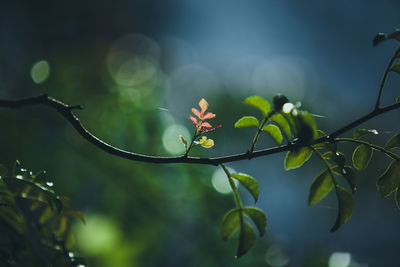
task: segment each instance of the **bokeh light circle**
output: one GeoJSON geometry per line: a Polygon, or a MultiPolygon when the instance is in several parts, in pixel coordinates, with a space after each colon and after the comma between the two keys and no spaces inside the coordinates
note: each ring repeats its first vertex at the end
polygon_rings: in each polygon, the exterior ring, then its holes
{"type": "MultiPolygon", "coordinates": [[[[224,171],[220,168],[216,169],[218,170],[215,170],[212,176],[211,182],[214,189],[218,192],[222,194],[228,194],[232,192],[232,190],[228,181],[228,179],[224,171]]],[[[230,173],[235,173],[235,170],[231,168],[227,168],[230,173]]],[[[239,183],[237,180],[233,179],[234,182],[237,187],[239,183]]]]}
{"type": "Polygon", "coordinates": [[[185,126],[177,124],[173,124],[169,126],[168,126],[163,133],[162,138],[162,143],[164,148],[169,154],[173,155],[177,155],[182,154],[185,152],[185,148],[183,143],[179,140],[179,135],[182,135],[189,143],[191,139],[189,132],[185,126]]]}
{"type": "Polygon", "coordinates": [[[48,62],[44,60],[40,60],[33,64],[30,73],[32,80],[37,84],[39,84],[45,82],[48,78],[50,74],[50,66],[48,62]]]}

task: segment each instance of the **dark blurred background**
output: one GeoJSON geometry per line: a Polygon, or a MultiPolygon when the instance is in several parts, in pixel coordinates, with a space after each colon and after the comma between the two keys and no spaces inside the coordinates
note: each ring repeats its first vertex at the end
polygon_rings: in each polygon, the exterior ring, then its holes
{"type": "MultiPolygon", "coordinates": [[[[185,151],[178,139],[179,133],[189,139],[194,127],[188,119],[191,110],[203,96],[217,116],[212,122],[223,126],[210,136],[217,143],[211,150],[193,148],[193,155],[204,156],[226,155],[245,151],[251,142],[254,130],[234,129],[233,123],[244,114],[260,115],[240,102],[243,98],[256,94],[271,100],[276,93],[283,93],[293,101],[301,101],[305,109],[325,117],[316,119],[320,129],[330,132],[373,109],[381,76],[395,48],[394,40],[373,48],[372,39],[377,32],[390,32],[400,25],[400,1],[369,1],[229,1],[194,0],[134,1],[101,1],[0,1],[0,98],[14,99],[46,93],[71,105],[82,104],[85,110],[75,111],[87,128],[104,141],[123,149],[149,155],[179,155],[185,151]]],[[[314,158],[301,169],[284,172],[282,154],[227,164],[233,170],[248,173],[259,180],[261,193],[257,206],[263,209],[268,217],[267,233],[245,257],[234,259],[237,238],[223,243],[218,228],[220,217],[235,204],[219,170],[209,166],[181,165],[158,165],[134,162],[108,155],[81,138],[59,114],[45,107],[31,107],[17,111],[1,109],[0,162],[10,167],[17,158],[29,169],[47,171],[54,181],[56,190],[70,198],[74,208],[83,210],[87,219],[87,225],[75,224],[76,250],[93,266],[354,266],[398,266],[399,223],[400,215],[392,198],[381,201],[374,184],[390,160],[376,152],[370,168],[357,174],[359,189],[355,196],[355,212],[351,220],[336,233],[329,233],[337,212],[336,200],[333,195],[312,207],[307,206],[308,188],[313,179],[324,167],[314,158]]],[[[382,145],[393,133],[398,133],[398,110],[365,123],[361,128],[376,128],[381,134],[371,140],[382,145]]],[[[399,92],[400,78],[392,73],[383,98],[385,104],[393,103],[399,92]]],[[[272,146],[273,142],[265,135],[257,148],[272,146]]],[[[340,149],[350,155],[355,146],[342,144],[340,149]]],[[[253,205],[248,193],[241,189],[245,204],[253,205]]]]}

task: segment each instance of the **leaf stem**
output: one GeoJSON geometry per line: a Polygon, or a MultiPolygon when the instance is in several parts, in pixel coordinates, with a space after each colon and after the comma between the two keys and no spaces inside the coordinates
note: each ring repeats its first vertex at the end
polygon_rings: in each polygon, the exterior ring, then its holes
{"type": "Polygon", "coordinates": [[[396,59],[400,52],[400,45],[396,50],[394,54],[390,60],[386,69],[382,77],[379,92],[376,103],[375,108],[375,110],[379,110],[380,102],[383,91],[385,85],[390,71],[396,59]]]}
{"type": "Polygon", "coordinates": [[[225,173],[228,179],[228,181],[232,190],[234,198],[234,200],[236,205],[239,209],[241,212],[242,206],[243,208],[242,204],[239,193],[238,194],[237,188],[233,180],[229,171],[223,163],[220,164],[220,165],[225,173]]]}
{"type": "Polygon", "coordinates": [[[373,144],[360,140],[349,138],[336,138],[332,141],[335,142],[350,142],[367,145],[373,149],[380,151],[384,153],[390,157],[395,160],[400,161],[400,156],[380,146],[373,144]]]}
{"type": "Polygon", "coordinates": [[[312,146],[310,146],[310,147],[323,162],[324,164],[327,168],[331,175],[333,184],[334,184],[335,188],[335,191],[338,184],[333,173],[329,163],[317,149],[312,146]]]}
{"type": "Polygon", "coordinates": [[[264,118],[262,122],[258,128],[258,130],[254,138],[253,137],[253,142],[251,148],[249,152],[252,153],[254,151],[255,147],[260,135],[262,130],[264,126],[272,115],[273,116],[275,114],[275,110],[271,112],[265,117],[264,118]]]}

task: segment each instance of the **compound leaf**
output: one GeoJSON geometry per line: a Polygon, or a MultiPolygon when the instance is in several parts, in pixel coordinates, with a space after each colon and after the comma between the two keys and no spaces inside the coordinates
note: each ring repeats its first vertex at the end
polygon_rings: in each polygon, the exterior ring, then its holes
{"type": "Polygon", "coordinates": [[[396,147],[400,147],[400,134],[395,134],[397,135],[392,136],[388,141],[385,146],[385,149],[391,149],[396,147]]]}
{"type": "Polygon", "coordinates": [[[282,134],[278,126],[272,124],[268,124],[261,129],[265,132],[266,132],[271,135],[271,136],[275,141],[279,146],[282,142],[283,138],[282,134]]]}
{"type": "Polygon", "coordinates": [[[265,233],[265,231],[267,223],[267,218],[264,212],[260,209],[253,207],[244,207],[243,210],[244,214],[249,217],[250,217],[256,226],[260,234],[260,236],[263,236],[265,233]]]}
{"type": "Polygon", "coordinates": [[[239,209],[234,208],[228,211],[223,217],[221,221],[220,227],[222,238],[225,241],[234,234],[239,227],[240,225],[240,214],[239,209]]]}
{"type": "Polygon", "coordinates": [[[254,245],[256,239],[256,235],[253,229],[249,223],[245,222],[243,222],[243,227],[240,229],[239,244],[237,252],[237,257],[240,257],[248,252],[250,248],[254,245]]]}
{"type": "Polygon", "coordinates": [[[257,202],[259,194],[259,186],[257,180],[252,177],[252,176],[242,173],[233,173],[232,175],[231,173],[231,177],[239,181],[251,194],[256,202],[257,202]]]}
{"type": "Polygon", "coordinates": [[[336,193],[338,200],[338,214],[337,219],[334,225],[331,229],[332,230],[329,231],[334,232],[337,230],[350,219],[353,213],[354,209],[354,200],[352,194],[345,189],[339,186],[338,186],[334,189],[336,189],[336,193]]]}
{"type": "Polygon", "coordinates": [[[314,180],[310,188],[309,199],[307,204],[312,205],[318,202],[324,198],[332,189],[334,184],[333,185],[333,180],[334,178],[330,170],[326,169],[317,176],[314,180]]]}
{"type": "Polygon", "coordinates": [[[362,145],[357,146],[353,153],[352,157],[353,165],[357,170],[364,170],[368,165],[372,157],[373,153],[373,152],[372,148],[364,144],[360,144],[362,145]]]}
{"type": "Polygon", "coordinates": [[[290,139],[291,135],[291,131],[290,126],[287,121],[283,115],[279,113],[275,113],[274,116],[273,114],[269,120],[270,121],[271,121],[278,125],[278,126],[282,131],[284,135],[285,135],[287,139],[290,139]]]}
{"type": "Polygon", "coordinates": [[[312,150],[310,147],[306,146],[296,149],[297,150],[288,151],[285,158],[284,163],[285,170],[295,169],[296,168],[300,167],[310,158],[312,154],[312,150]]]}
{"type": "Polygon", "coordinates": [[[270,110],[270,103],[266,100],[263,98],[259,96],[249,96],[251,97],[247,97],[243,102],[254,107],[255,107],[261,111],[265,117],[267,116],[270,110]]]}
{"type": "Polygon", "coordinates": [[[240,128],[253,127],[257,127],[257,129],[259,125],[259,121],[253,116],[245,116],[241,118],[234,124],[235,128],[240,128]]]}
{"type": "Polygon", "coordinates": [[[380,192],[381,196],[382,199],[387,197],[388,196],[398,188],[400,184],[400,162],[393,160],[385,171],[380,177],[377,182],[378,191],[380,192]]]}

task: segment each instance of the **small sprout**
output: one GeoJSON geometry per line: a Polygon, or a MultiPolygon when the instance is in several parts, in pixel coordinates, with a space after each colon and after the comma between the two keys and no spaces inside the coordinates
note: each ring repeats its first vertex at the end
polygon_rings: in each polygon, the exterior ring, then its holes
{"type": "Polygon", "coordinates": [[[207,137],[206,136],[202,136],[199,140],[194,142],[196,145],[200,145],[205,148],[210,148],[214,146],[214,141],[211,139],[207,139],[207,137]]]}
{"type": "Polygon", "coordinates": [[[187,150],[187,142],[182,135],[179,135],[179,139],[184,145],[187,150]]]}

